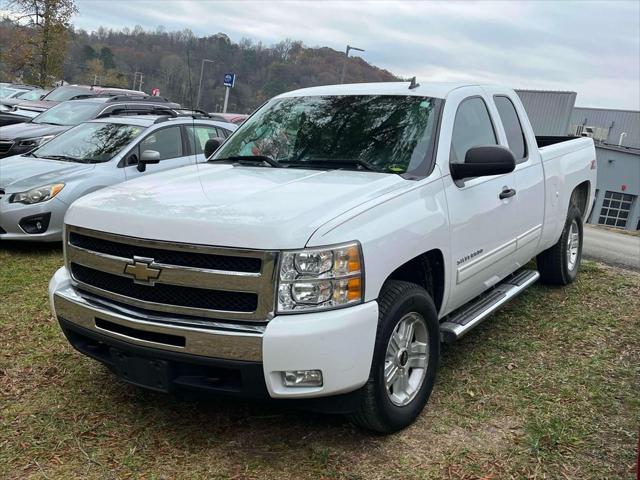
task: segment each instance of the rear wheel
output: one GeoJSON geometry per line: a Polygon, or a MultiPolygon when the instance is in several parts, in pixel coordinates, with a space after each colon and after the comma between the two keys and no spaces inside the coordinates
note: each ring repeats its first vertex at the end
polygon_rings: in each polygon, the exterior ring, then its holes
{"type": "Polygon", "coordinates": [[[412,283],[392,280],[385,284],[378,300],[379,308],[379,322],[370,377],[363,389],[362,400],[358,410],[351,416],[351,420],[358,425],[371,430],[383,433],[390,433],[410,425],[422,410],[428,399],[433,387],[439,360],[440,336],[436,310],[432,299],[424,289],[412,283]]]}
{"type": "Polygon", "coordinates": [[[559,240],[556,244],[538,255],[537,260],[537,264],[541,275],[541,279],[544,283],[558,285],[566,285],[572,283],[575,279],[577,275],[581,261],[583,238],[583,229],[581,212],[576,206],[572,204],[569,209],[565,225],[559,240]]]}

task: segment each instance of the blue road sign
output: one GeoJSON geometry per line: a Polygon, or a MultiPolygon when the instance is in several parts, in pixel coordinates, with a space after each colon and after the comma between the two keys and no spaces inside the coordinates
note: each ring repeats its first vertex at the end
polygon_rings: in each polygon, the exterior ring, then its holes
{"type": "Polygon", "coordinates": [[[231,73],[226,73],[224,76],[224,86],[227,87],[233,87],[235,82],[235,74],[231,73]]]}

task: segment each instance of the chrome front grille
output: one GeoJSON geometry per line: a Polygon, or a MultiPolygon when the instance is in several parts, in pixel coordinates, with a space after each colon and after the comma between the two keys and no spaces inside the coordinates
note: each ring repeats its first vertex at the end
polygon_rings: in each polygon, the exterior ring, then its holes
{"type": "Polygon", "coordinates": [[[6,153],[11,149],[15,142],[13,141],[4,141],[0,140],[0,154],[2,154],[6,153]]]}
{"type": "Polygon", "coordinates": [[[67,226],[65,247],[67,265],[77,291],[159,314],[183,315],[207,319],[235,321],[266,322],[273,316],[275,297],[275,269],[277,262],[277,252],[224,248],[165,242],[122,236],[67,226]]]}

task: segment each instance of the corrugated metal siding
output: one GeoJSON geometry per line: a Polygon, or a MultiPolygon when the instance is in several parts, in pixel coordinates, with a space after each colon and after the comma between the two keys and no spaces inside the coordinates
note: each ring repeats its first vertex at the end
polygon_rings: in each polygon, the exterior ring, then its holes
{"type": "Polygon", "coordinates": [[[640,111],[616,110],[592,108],[576,107],[573,112],[570,122],[570,128],[575,128],[576,125],[592,126],[598,128],[602,128],[609,129],[606,143],[617,145],[619,141],[621,133],[626,132],[627,134],[621,145],[629,147],[640,148],[640,111]]]}
{"type": "Polygon", "coordinates": [[[550,91],[524,90],[515,90],[524,105],[533,129],[536,135],[543,136],[566,135],[568,131],[572,114],[577,96],[576,92],[550,91]]]}

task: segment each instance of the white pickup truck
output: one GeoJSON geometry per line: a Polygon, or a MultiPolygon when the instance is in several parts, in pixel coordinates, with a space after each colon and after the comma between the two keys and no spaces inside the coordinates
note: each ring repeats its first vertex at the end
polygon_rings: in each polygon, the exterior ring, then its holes
{"type": "Polygon", "coordinates": [[[65,264],[50,281],[51,307],[70,343],[80,352],[102,362],[127,382],[161,391],[185,388],[240,396],[289,400],[306,408],[345,413],[359,425],[379,432],[393,432],[410,424],[424,407],[432,390],[439,361],[441,341],[452,343],[540,277],[546,283],[564,285],[574,281],[581,261],[582,225],[592,204],[596,179],[595,149],[591,138],[535,137],[519,97],[509,88],[466,84],[418,84],[411,82],[316,87],[282,94],[263,105],[224,144],[210,139],[207,149],[217,149],[208,162],[146,177],[103,189],[74,202],[65,216],[65,264]],[[537,269],[528,265],[535,257],[537,269]]]}

